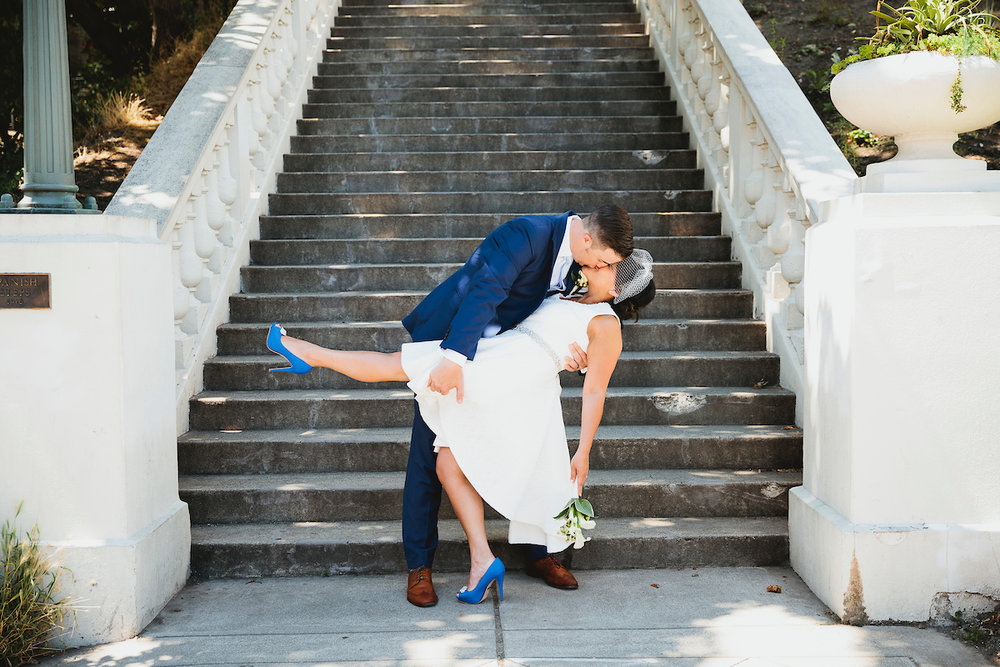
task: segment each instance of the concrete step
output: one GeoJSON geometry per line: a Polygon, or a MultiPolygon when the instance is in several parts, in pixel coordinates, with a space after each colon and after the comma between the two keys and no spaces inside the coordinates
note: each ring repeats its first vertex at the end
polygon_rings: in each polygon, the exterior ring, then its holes
{"type": "Polygon", "coordinates": [[[657,86],[664,82],[664,75],[659,72],[597,72],[497,74],[417,74],[356,76],[352,75],[318,76],[313,77],[313,90],[344,90],[361,88],[374,89],[491,88],[568,87],[595,87],[599,86],[622,87],[657,86]]]}
{"type": "Polygon", "coordinates": [[[440,86],[425,88],[370,88],[366,87],[331,89],[309,89],[307,96],[307,103],[342,103],[375,102],[379,103],[489,101],[532,101],[536,102],[555,101],[573,101],[588,102],[604,98],[613,93],[620,100],[670,100],[670,92],[668,87],[660,85],[636,86],[615,86],[613,91],[608,90],[613,86],[603,85],[588,86],[582,85],[540,87],[530,85],[522,87],[508,87],[440,86]]]}
{"type": "MultiPolygon", "coordinates": [[[[191,399],[190,424],[194,430],[313,428],[347,428],[407,426],[412,423],[412,393],[407,389],[366,389],[362,390],[204,391],[191,399]]],[[[779,387],[768,386],[761,389],[746,387],[612,387],[608,390],[602,423],[609,425],[703,424],[789,424],[794,422],[794,394],[779,387]]],[[[564,415],[567,424],[579,423],[581,389],[565,388],[562,399],[564,415]]]]}
{"type": "MultiPolygon", "coordinates": [[[[684,131],[638,135],[633,133],[567,134],[497,134],[384,136],[372,134],[329,136],[291,136],[289,149],[294,153],[356,152],[361,154],[411,152],[489,152],[549,150],[553,152],[566,151],[638,151],[644,154],[656,155],[659,151],[689,148],[689,137],[684,131]]],[[[535,211],[536,207],[528,207],[520,210],[535,211]]],[[[476,211],[460,211],[465,214],[476,211]]]]}
{"type": "MultiPolygon", "coordinates": [[[[373,38],[406,39],[491,39],[545,37],[582,37],[606,39],[615,36],[643,35],[644,27],[635,21],[638,16],[634,15],[629,22],[611,21],[604,23],[524,23],[520,21],[534,17],[501,16],[494,22],[473,23],[458,16],[463,24],[445,23],[448,19],[433,17],[422,23],[413,23],[421,19],[413,18],[407,19],[411,24],[387,23],[385,18],[367,18],[364,25],[352,25],[336,23],[331,29],[330,40],[369,39],[373,38]]],[[[481,17],[485,20],[493,17],[481,17]]]]}
{"type": "MultiPolygon", "coordinates": [[[[326,239],[304,240],[264,240],[251,242],[250,257],[253,266],[328,264],[399,264],[421,266],[444,262],[464,262],[482,242],[482,237],[461,238],[455,237],[432,238],[332,240],[326,239]]],[[[635,235],[635,245],[649,251],[655,259],[668,259],[672,262],[724,262],[730,259],[731,238],[725,236],[651,237],[635,235]]],[[[428,220],[428,233],[437,232],[428,220]]]]}
{"type": "Polygon", "coordinates": [[[649,46],[649,39],[640,29],[632,34],[608,35],[547,35],[543,33],[492,37],[465,34],[460,36],[440,37],[400,36],[387,35],[364,37],[331,36],[327,41],[327,49],[361,50],[382,49],[415,50],[471,48],[479,49],[488,48],[513,49],[518,48],[531,50],[537,48],[567,48],[580,49],[590,47],[642,48],[649,46]]]}
{"type": "Polygon", "coordinates": [[[318,194],[286,193],[270,194],[268,198],[270,214],[399,213],[450,210],[504,214],[513,209],[522,210],[532,206],[544,211],[593,210],[605,203],[615,203],[629,210],[658,211],[682,210],[689,211],[707,211],[711,209],[712,193],[705,190],[664,189],[660,190],[603,191],[571,190],[554,192],[514,191],[416,192],[371,192],[318,194]]]}
{"type": "Polygon", "coordinates": [[[427,153],[409,152],[383,153],[293,153],[284,155],[284,173],[331,172],[403,171],[417,172],[422,168],[432,168],[436,171],[566,170],[594,164],[610,170],[629,169],[690,169],[695,167],[696,153],[692,150],[663,150],[655,151],[508,151],[427,153]]]}
{"type": "Polygon", "coordinates": [[[448,26],[460,27],[467,32],[491,26],[520,26],[530,30],[558,28],[587,27],[599,34],[601,26],[612,30],[615,24],[628,24],[635,30],[641,30],[640,19],[633,6],[632,10],[599,12],[589,11],[575,12],[570,9],[526,12],[518,11],[501,11],[485,12],[473,11],[444,13],[434,10],[420,13],[396,14],[382,14],[346,12],[338,15],[333,30],[358,27],[377,27],[387,33],[398,34],[391,28],[400,27],[428,28],[448,26]]]}
{"type": "MultiPolygon", "coordinates": [[[[178,463],[182,475],[405,471],[411,434],[408,427],[393,428],[250,431],[230,432],[192,431],[183,435],[178,441],[178,463]]],[[[792,426],[735,426],[600,426],[591,451],[591,465],[594,470],[723,468],[777,470],[801,467],[802,431],[792,426]]],[[[576,452],[580,428],[571,426],[566,429],[569,451],[576,452]]]]}
{"type": "MultiPolygon", "coordinates": [[[[381,239],[426,238],[428,229],[434,229],[437,235],[481,239],[506,220],[528,212],[511,210],[502,215],[453,212],[401,214],[361,214],[290,216],[263,215],[260,219],[262,239],[381,239]]],[[[636,236],[714,236],[721,232],[721,215],[716,212],[672,212],[650,213],[631,211],[630,215],[636,236]]],[[[589,213],[580,209],[581,216],[589,213]]],[[[649,154],[660,154],[649,150],[649,154]]]]}
{"type": "MultiPolygon", "coordinates": [[[[179,480],[180,499],[188,503],[192,524],[217,524],[263,522],[358,521],[396,520],[402,505],[404,472],[355,473],[357,472],[247,475],[211,475],[181,476],[179,480]]],[[[794,472],[704,470],[592,470],[587,482],[586,494],[601,518],[634,516],[638,507],[647,516],[727,517],[782,516],[787,514],[787,489],[801,484],[801,473],[794,472]]],[[[442,502],[440,517],[447,519],[456,518],[446,496],[442,502]]],[[[488,508],[487,517],[501,520],[500,514],[488,508]]]]}
{"type": "MultiPolygon", "coordinates": [[[[240,294],[230,297],[230,321],[235,322],[273,322],[292,323],[316,321],[350,321],[399,320],[415,308],[427,291],[399,291],[391,292],[350,292],[282,294],[240,294]]],[[[645,318],[662,318],[707,319],[752,317],[752,293],[744,290],[672,290],[662,289],[642,313],[645,318]]]]}
{"type": "Polygon", "coordinates": [[[546,133],[553,134],[584,134],[636,132],[641,133],[674,132],[682,131],[681,119],[676,116],[509,116],[505,117],[402,118],[380,117],[358,118],[307,118],[297,121],[297,135],[342,135],[365,134],[389,135],[486,134],[515,133],[520,134],[546,133]]]}
{"type": "MultiPolygon", "coordinates": [[[[704,172],[699,169],[619,170],[607,169],[567,170],[541,169],[537,170],[455,171],[439,171],[325,172],[302,172],[278,175],[276,189],[278,194],[401,193],[436,193],[500,191],[527,191],[533,188],[540,191],[695,190],[704,187],[704,172]]],[[[423,168],[433,167],[433,163],[424,163],[423,168]]]]}
{"type": "Polygon", "coordinates": [[[536,73],[607,72],[649,72],[658,70],[658,62],[653,59],[534,60],[490,59],[460,59],[456,58],[449,60],[408,60],[353,62],[323,62],[319,64],[317,73],[322,76],[349,75],[454,74],[513,74],[536,73]]]}
{"type": "MultiPolygon", "coordinates": [[[[521,0],[464,0],[458,3],[453,0],[394,0],[390,5],[384,0],[343,0],[342,9],[351,9],[363,7],[393,8],[398,7],[415,7],[425,11],[437,11],[438,8],[447,7],[477,8],[485,6],[508,8],[535,7],[553,7],[566,4],[566,0],[533,0],[529,5],[521,0]]],[[[586,0],[578,4],[574,3],[573,6],[585,6],[592,5],[607,6],[601,0],[586,0]]],[[[612,0],[612,3],[617,4],[618,0],[612,0]]]]}
{"type": "Polygon", "coordinates": [[[451,118],[519,118],[524,119],[542,117],[631,117],[654,116],[671,117],[675,115],[676,103],[669,100],[597,100],[585,104],[579,101],[561,102],[557,101],[541,102],[524,101],[504,102],[421,102],[399,103],[341,103],[309,104],[303,105],[303,118],[308,120],[325,119],[422,118],[432,118],[446,121],[451,118]]]}
{"type": "MultiPolygon", "coordinates": [[[[460,263],[432,264],[348,264],[313,266],[251,266],[242,268],[243,288],[249,292],[288,293],[330,292],[335,291],[432,289],[461,267],[460,263]]],[[[654,266],[654,279],[657,287],[668,289],[734,289],[740,286],[741,265],[737,262],[701,262],[660,263],[654,266]]]]}
{"type": "MultiPolygon", "coordinates": [[[[759,351],[765,349],[765,324],[761,321],[746,319],[689,320],[673,319],[640,319],[640,322],[627,322],[623,329],[623,342],[625,351],[759,351]]],[[[342,322],[320,321],[284,325],[289,334],[326,347],[346,349],[366,349],[385,352],[398,351],[403,343],[410,342],[410,338],[399,320],[367,322],[342,322]]],[[[269,355],[264,343],[269,323],[227,323],[218,328],[218,355],[269,355]]]]}
{"type": "MultiPolygon", "coordinates": [[[[763,383],[775,385],[779,382],[779,358],[770,352],[690,351],[633,351],[622,353],[611,379],[611,387],[634,387],[672,385],[747,387],[763,383]]],[[[325,369],[317,369],[305,375],[269,373],[267,369],[288,366],[282,358],[273,354],[258,356],[216,356],[204,364],[204,387],[210,391],[316,390],[338,390],[379,388],[403,390],[405,384],[393,382],[366,384],[325,369]]],[[[585,378],[576,374],[565,373],[560,379],[563,387],[581,387],[585,378]]]]}
{"type": "Polygon", "coordinates": [[[372,49],[356,49],[328,48],[323,51],[322,63],[348,63],[371,62],[399,63],[437,61],[501,61],[516,62],[551,61],[578,61],[582,62],[616,60],[655,60],[654,51],[648,46],[609,47],[594,45],[583,48],[537,46],[531,49],[511,48],[487,48],[472,46],[453,48],[443,48],[432,45],[426,48],[402,50],[390,48],[372,49]]]}
{"type": "MultiPolygon", "coordinates": [[[[192,574],[203,577],[305,576],[310,575],[397,573],[406,571],[398,520],[373,522],[356,521],[342,522],[192,526],[192,574]]],[[[734,566],[770,566],[788,563],[787,520],[779,517],[706,518],[702,517],[661,518],[643,517],[599,520],[591,541],[581,550],[564,552],[563,558],[571,554],[573,570],[599,569],[734,566]]],[[[458,521],[439,521],[439,541],[434,564],[434,572],[462,572],[468,570],[468,546],[458,521]]],[[[486,531],[496,555],[515,570],[524,559],[517,547],[507,544],[507,522],[489,520],[486,531]]]]}
{"type": "Polygon", "coordinates": [[[635,4],[625,1],[570,3],[563,0],[558,3],[503,3],[489,4],[465,3],[448,3],[409,5],[398,3],[375,5],[356,6],[342,5],[338,19],[385,16],[386,17],[421,17],[474,16],[478,17],[493,16],[532,16],[537,18],[542,15],[563,17],[570,21],[572,17],[585,17],[612,12],[635,16],[635,4]]]}

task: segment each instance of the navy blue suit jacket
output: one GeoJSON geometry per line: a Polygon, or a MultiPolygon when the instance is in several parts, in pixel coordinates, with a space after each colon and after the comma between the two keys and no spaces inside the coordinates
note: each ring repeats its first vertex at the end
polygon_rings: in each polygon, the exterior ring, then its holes
{"type": "Polygon", "coordinates": [[[414,341],[443,340],[442,347],[454,350],[473,360],[485,328],[491,321],[498,320],[502,331],[513,327],[536,309],[547,294],[554,262],[563,238],[571,211],[558,215],[527,215],[510,220],[490,233],[465,264],[428,295],[402,322],[414,341]]]}

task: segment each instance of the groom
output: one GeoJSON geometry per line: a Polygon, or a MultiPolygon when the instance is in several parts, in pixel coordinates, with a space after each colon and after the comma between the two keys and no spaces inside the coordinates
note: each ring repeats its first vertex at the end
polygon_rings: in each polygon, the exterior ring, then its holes
{"type": "MultiPolygon", "coordinates": [[[[568,274],[575,265],[598,267],[616,263],[633,252],[632,223],[625,209],[608,203],[582,219],[571,211],[558,215],[527,215],[510,220],[489,234],[464,265],[436,288],[401,322],[416,342],[441,339],[441,360],[431,373],[428,386],[443,395],[455,388],[458,402],[463,402],[463,365],[475,357],[479,340],[511,328],[534,311],[548,294],[567,291],[568,274]]],[[[437,519],[442,487],[435,473],[434,433],[426,426],[416,405],[404,488],[402,526],[404,551],[409,571],[406,600],[417,606],[428,607],[438,603],[431,577],[431,567],[438,540],[437,519]]],[[[528,575],[544,579],[549,586],[573,590],[579,586],[571,573],[541,545],[525,545],[528,575]]],[[[584,354],[577,348],[566,364],[572,371],[586,365],[584,354]]]]}

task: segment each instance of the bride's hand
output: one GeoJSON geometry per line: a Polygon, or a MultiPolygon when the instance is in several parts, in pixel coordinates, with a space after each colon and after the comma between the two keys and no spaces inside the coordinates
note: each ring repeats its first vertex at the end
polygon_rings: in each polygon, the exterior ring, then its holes
{"type": "Polygon", "coordinates": [[[569,348],[570,355],[564,358],[564,369],[571,371],[585,371],[588,365],[588,358],[586,352],[576,342],[572,342],[569,348]]]}
{"type": "Polygon", "coordinates": [[[582,495],[583,488],[589,473],[589,455],[579,451],[573,456],[571,463],[571,481],[576,483],[577,496],[582,495]]]}
{"type": "Polygon", "coordinates": [[[464,392],[464,379],[462,366],[454,362],[447,359],[442,359],[435,368],[431,370],[427,385],[432,391],[445,395],[453,389],[456,389],[456,398],[458,403],[462,403],[464,392]]]}

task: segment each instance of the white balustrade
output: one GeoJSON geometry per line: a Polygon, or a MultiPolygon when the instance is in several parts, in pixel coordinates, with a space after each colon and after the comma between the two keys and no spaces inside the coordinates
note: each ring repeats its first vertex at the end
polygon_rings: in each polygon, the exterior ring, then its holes
{"type": "Polygon", "coordinates": [[[259,237],[258,217],[266,211],[266,194],[271,190],[317,66],[340,0],[240,0],[107,209],[106,214],[155,218],[161,239],[170,242],[174,257],[174,303],[178,432],[187,430],[188,400],[202,388],[202,368],[205,360],[216,352],[216,326],[228,320],[228,298],[239,290],[240,268],[248,262],[250,240],[259,237]]]}
{"type": "MultiPolygon", "coordinates": [[[[722,218],[723,232],[733,238],[733,255],[742,265],[743,287],[754,293],[754,314],[767,320],[768,348],[781,356],[781,385],[798,393],[804,386],[803,366],[805,343],[803,336],[805,230],[820,220],[824,201],[852,194],[857,178],[791,76],[737,0],[635,0],[698,155],[698,160],[722,218]]],[[[797,420],[801,423],[803,401],[797,401],[797,420]]]]}

